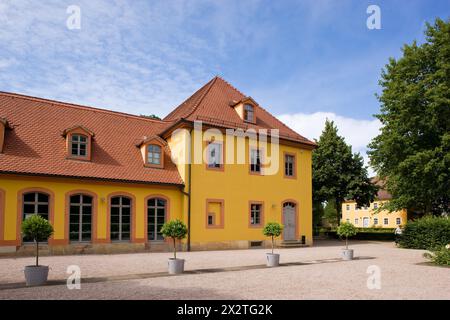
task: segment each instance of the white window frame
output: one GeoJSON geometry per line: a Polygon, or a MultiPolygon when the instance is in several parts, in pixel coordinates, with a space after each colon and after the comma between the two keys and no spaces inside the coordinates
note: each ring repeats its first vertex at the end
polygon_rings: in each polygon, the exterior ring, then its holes
{"type": "Polygon", "coordinates": [[[383,225],[388,225],[389,223],[389,218],[384,218],[383,221],[383,225]]]}

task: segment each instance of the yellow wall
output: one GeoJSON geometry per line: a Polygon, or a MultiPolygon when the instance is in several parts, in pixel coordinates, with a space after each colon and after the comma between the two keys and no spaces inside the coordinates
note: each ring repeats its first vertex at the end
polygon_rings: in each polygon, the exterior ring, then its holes
{"type": "Polygon", "coordinates": [[[343,203],[342,208],[342,223],[348,220],[353,224],[358,227],[363,227],[363,218],[368,216],[369,220],[369,227],[395,228],[399,225],[396,224],[396,218],[401,218],[401,225],[404,225],[407,221],[407,214],[406,210],[403,210],[389,213],[389,212],[384,210],[378,213],[374,213],[374,203],[378,203],[379,208],[384,201],[379,200],[371,203],[369,208],[365,209],[363,208],[355,210],[356,202],[351,201],[343,203]],[[374,225],[374,218],[378,218],[378,225],[374,225]],[[384,223],[384,218],[388,218],[388,223],[386,226],[384,223]],[[355,224],[356,217],[358,220],[358,225],[355,224]],[[348,211],[347,206],[350,206],[348,211]]]}
{"type": "Polygon", "coordinates": [[[98,204],[97,239],[106,239],[107,207],[107,198],[109,194],[120,191],[130,193],[134,195],[136,199],[135,207],[136,209],[136,238],[144,238],[144,228],[145,206],[144,199],[148,196],[155,194],[163,195],[169,198],[170,202],[170,218],[181,218],[181,213],[182,195],[178,188],[172,187],[161,187],[149,185],[134,185],[128,184],[91,182],[87,181],[56,178],[55,179],[45,178],[27,178],[16,176],[0,176],[0,189],[6,190],[5,201],[5,209],[4,240],[16,240],[16,225],[18,209],[18,192],[25,188],[34,188],[39,187],[51,190],[55,194],[54,204],[55,208],[54,212],[55,216],[54,227],[55,231],[54,236],[54,240],[64,239],[64,228],[67,221],[64,221],[65,209],[65,194],[73,190],[86,190],[97,194],[98,204]]]}
{"type": "MultiPolygon", "coordinates": [[[[262,176],[249,174],[248,155],[248,139],[246,139],[246,164],[224,164],[224,171],[207,170],[205,164],[192,164],[192,195],[191,242],[245,240],[266,240],[262,232],[262,228],[250,228],[248,224],[249,218],[249,201],[264,201],[264,223],[272,221],[282,222],[282,202],[293,198],[298,204],[298,210],[299,220],[297,224],[299,239],[302,235],[306,236],[307,243],[312,244],[312,202],[311,151],[290,146],[280,145],[279,157],[280,165],[277,175],[262,176]],[[208,198],[224,200],[224,229],[210,229],[205,227],[206,213],[206,202],[208,198]],[[284,178],[284,151],[295,153],[297,165],[297,179],[290,179],[284,178]]],[[[237,155],[237,145],[235,141],[235,156],[237,155]]],[[[267,148],[270,149],[270,142],[267,148]]]]}
{"type": "MultiPolygon", "coordinates": [[[[260,240],[267,240],[262,234],[262,227],[254,228],[249,227],[249,201],[264,201],[263,222],[277,221],[282,223],[282,202],[293,199],[297,204],[298,219],[297,224],[297,234],[299,239],[304,235],[308,244],[312,244],[312,195],[311,172],[311,151],[292,146],[280,145],[279,156],[279,171],[274,175],[253,175],[249,173],[248,139],[246,139],[245,152],[246,164],[225,164],[223,171],[207,170],[205,163],[191,165],[192,177],[191,220],[191,242],[197,243],[260,240]],[[224,228],[206,228],[206,199],[224,199],[224,228]],[[284,152],[296,154],[296,179],[284,178],[284,152]]],[[[97,194],[98,203],[97,238],[101,240],[107,238],[108,194],[121,191],[133,194],[136,199],[136,238],[144,240],[145,197],[156,194],[170,198],[170,219],[180,218],[187,223],[188,199],[179,188],[149,185],[127,184],[58,178],[14,176],[0,176],[0,189],[5,190],[5,208],[4,241],[16,240],[16,226],[18,210],[18,192],[25,188],[45,188],[51,190],[55,196],[54,203],[55,212],[54,225],[55,231],[54,240],[64,239],[66,200],[66,193],[75,190],[86,190],[97,194]]],[[[175,145],[181,145],[179,157],[187,158],[186,148],[188,139],[187,131],[178,135],[178,142],[172,137],[167,140],[173,154],[176,150],[175,145]]],[[[186,185],[184,191],[188,191],[188,163],[177,164],[181,176],[186,185]]],[[[216,215],[217,223],[222,224],[220,216],[216,215]]],[[[237,143],[235,143],[235,158],[238,151],[237,143]]],[[[225,141],[223,150],[227,150],[225,141]]],[[[191,153],[194,147],[192,143],[191,153]]],[[[271,149],[269,143],[267,149],[271,149]]]]}

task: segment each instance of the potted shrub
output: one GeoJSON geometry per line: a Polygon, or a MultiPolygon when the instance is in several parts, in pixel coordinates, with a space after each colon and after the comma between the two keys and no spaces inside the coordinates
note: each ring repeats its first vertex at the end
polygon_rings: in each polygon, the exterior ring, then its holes
{"type": "Polygon", "coordinates": [[[344,237],[345,239],[346,244],[346,248],[342,250],[342,256],[343,260],[352,260],[353,258],[353,249],[349,249],[348,246],[348,238],[357,234],[357,228],[352,224],[348,222],[343,222],[345,223],[341,223],[337,229],[337,233],[340,237],[344,237]]]}
{"type": "Polygon", "coordinates": [[[266,253],[267,259],[267,266],[271,267],[278,266],[279,264],[279,259],[280,255],[278,254],[274,254],[274,238],[275,238],[281,235],[283,229],[282,225],[276,222],[270,222],[265,225],[265,226],[263,230],[263,234],[268,237],[271,237],[271,241],[272,249],[271,253],[266,253]]]}
{"type": "Polygon", "coordinates": [[[176,241],[180,240],[185,238],[187,234],[187,227],[181,220],[177,219],[165,223],[161,228],[161,232],[164,238],[171,238],[173,241],[173,247],[174,257],[169,259],[168,268],[169,274],[178,274],[184,272],[184,265],[185,259],[177,259],[176,254],[176,241]]]}
{"type": "Polygon", "coordinates": [[[33,239],[36,245],[36,261],[35,265],[26,266],[24,272],[25,274],[26,284],[34,286],[43,284],[47,281],[49,268],[47,266],[43,266],[39,265],[39,242],[47,241],[53,233],[53,228],[49,221],[38,215],[32,215],[24,220],[21,227],[23,235],[31,239],[33,239]]]}

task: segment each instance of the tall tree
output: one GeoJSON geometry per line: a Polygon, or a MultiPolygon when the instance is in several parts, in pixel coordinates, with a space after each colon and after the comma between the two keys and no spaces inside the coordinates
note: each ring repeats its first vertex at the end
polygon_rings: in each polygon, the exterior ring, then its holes
{"type": "Polygon", "coordinates": [[[361,206],[369,204],[374,198],[377,189],[371,182],[368,176],[367,168],[364,165],[363,159],[359,153],[353,154],[351,146],[347,145],[343,137],[338,135],[338,130],[333,121],[327,120],[323,131],[317,143],[318,147],[313,153],[312,159],[313,163],[313,199],[315,203],[322,203],[333,198],[337,214],[337,221],[340,222],[341,216],[341,207],[345,199],[353,199],[361,206]]]}
{"type": "Polygon", "coordinates": [[[369,153],[371,164],[381,178],[385,178],[387,190],[392,194],[392,199],[384,208],[392,211],[406,208],[414,212],[439,214],[449,212],[450,186],[450,18],[446,22],[438,18],[433,25],[427,24],[426,33],[426,42],[419,46],[415,41],[410,45],[403,45],[403,56],[397,60],[391,58],[382,73],[380,84],[383,91],[378,98],[381,105],[381,113],[375,116],[382,122],[381,133],[373,139],[369,146],[369,153]]]}

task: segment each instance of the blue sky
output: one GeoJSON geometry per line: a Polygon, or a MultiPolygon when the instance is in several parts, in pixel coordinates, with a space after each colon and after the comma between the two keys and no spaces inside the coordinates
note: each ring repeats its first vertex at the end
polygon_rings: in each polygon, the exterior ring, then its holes
{"type": "Polygon", "coordinates": [[[360,0],[268,1],[247,0],[183,1],[118,1],[74,0],[66,1],[0,0],[0,91],[9,91],[140,114],[156,114],[163,116],[216,74],[222,76],[309,139],[318,137],[326,117],[336,120],[341,132],[356,151],[365,152],[365,146],[378,131],[379,123],[371,116],[378,111],[379,106],[374,94],[380,90],[377,85],[381,69],[390,57],[399,57],[401,46],[414,40],[423,41],[424,22],[450,17],[450,0],[415,0],[364,1],[360,0]],[[381,30],[369,30],[366,26],[367,8],[372,3],[381,8],[381,30]],[[68,15],[65,11],[69,5],[78,5],[81,10],[81,30],[70,30],[65,26],[68,15]]]}

